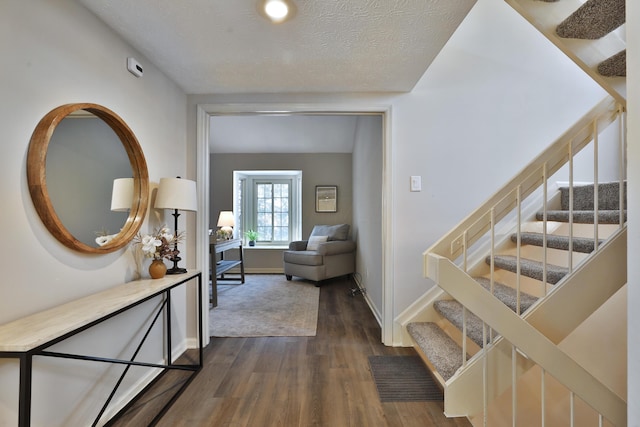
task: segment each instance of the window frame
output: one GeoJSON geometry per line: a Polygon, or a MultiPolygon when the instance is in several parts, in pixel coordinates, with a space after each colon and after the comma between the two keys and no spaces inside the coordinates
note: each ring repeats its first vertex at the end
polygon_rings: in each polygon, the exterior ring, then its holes
{"type": "Polygon", "coordinates": [[[274,247],[279,248],[288,247],[289,241],[300,240],[302,231],[302,171],[298,170],[266,171],[244,170],[242,171],[234,171],[234,186],[233,191],[234,211],[237,227],[237,237],[241,238],[245,243],[249,242],[243,232],[250,229],[257,230],[257,197],[256,184],[261,183],[270,183],[274,184],[283,183],[289,183],[289,227],[288,240],[270,241],[261,241],[259,237],[254,247],[274,247]]]}

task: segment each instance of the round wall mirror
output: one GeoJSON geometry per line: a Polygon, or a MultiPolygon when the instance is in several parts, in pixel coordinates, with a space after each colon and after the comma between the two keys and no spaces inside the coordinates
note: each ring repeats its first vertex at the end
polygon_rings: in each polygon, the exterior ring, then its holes
{"type": "Polygon", "coordinates": [[[48,113],[37,125],[30,142],[27,158],[27,174],[29,190],[36,210],[47,229],[62,243],[68,247],[86,253],[108,253],[122,248],[132,240],[142,225],[148,204],[149,188],[147,167],[142,150],[134,134],[122,119],[112,111],[100,105],[87,103],[61,105],[48,113]]]}

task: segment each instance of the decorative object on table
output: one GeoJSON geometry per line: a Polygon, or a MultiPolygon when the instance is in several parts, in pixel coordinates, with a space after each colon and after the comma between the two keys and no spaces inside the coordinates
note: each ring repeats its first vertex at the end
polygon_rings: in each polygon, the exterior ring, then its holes
{"type": "MultiPolygon", "coordinates": [[[[197,202],[196,183],[193,181],[178,177],[174,178],[161,178],[157,193],[154,207],[157,209],[174,209],[174,230],[177,235],[179,210],[192,211],[197,211],[197,202]]],[[[179,257],[178,242],[177,240],[173,242],[173,256],[170,258],[173,263],[173,267],[167,271],[167,274],[177,274],[186,273],[186,269],[178,267],[178,262],[182,259],[179,257]]]]}
{"type": "Polygon", "coordinates": [[[235,225],[235,220],[234,215],[232,211],[221,211],[218,219],[217,226],[222,228],[218,231],[222,232],[217,236],[221,236],[223,240],[224,239],[233,239],[233,228],[235,225]]]}
{"type": "Polygon", "coordinates": [[[162,278],[167,272],[167,268],[163,260],[164,258],[173,259],[177,254],[175,248],[178,242],[184,237],[184,233],[172,234],[165,225],[157,230],[153,234],[145,235],[138,234],[133,241],[136,245],[139,245],[144,256],[153,260],[149,268],[149,272],[152,278],[162,278]]]}
{"type": "Polygon", "coordinates": [[[232,239],[232,234],[224,230],[219,229],[219,230],[216,231],[216,240],[228,240],[232,239]]]}
{"type": "Polygon", "coordinates": [[[258,235],[257,231],[251,230],[249,230],[245,232],[245,234],[249,242],[249,246],[255,246],[255,243],[258,237],[258,235]]]}
{"type": "Polygon", "coordinates": [[[337,212],[337,186],[322,186],[318,185],[320,186],[316,186],[316,212],[337,212]]]}
{"type": "Polygon", "coordinates": [[[162,259],[154,259],[149,267],[149,273],[152,279],[157,279],[165,277],[167,271],[167,267],[162,259]]]}

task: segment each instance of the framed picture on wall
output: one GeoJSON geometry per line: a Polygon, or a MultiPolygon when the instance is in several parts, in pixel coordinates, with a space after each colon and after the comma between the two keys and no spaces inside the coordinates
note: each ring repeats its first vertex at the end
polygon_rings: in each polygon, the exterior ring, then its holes
{"type": "Polygon", "coordinates": [[[337,186],[316,186],[316,212],[337,212],[337,186]]]}

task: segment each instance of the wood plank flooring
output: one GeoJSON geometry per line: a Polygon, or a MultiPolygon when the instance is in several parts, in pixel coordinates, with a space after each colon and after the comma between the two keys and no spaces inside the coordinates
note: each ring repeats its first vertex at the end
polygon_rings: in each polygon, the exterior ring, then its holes
{"type": "MultiPolygon", "coordinates": [[[[156,425],[165,427],[188,426],[252,427],[369,426],[471,426],[465,418],[449,419],[444,416],[442,402],[403,402],[381,403],[369,369],[368,356],[416,354],[412,348],[394,348],[381,345],[381,330],[362,295],[350,296],[348,290],[353,286],[347,279],[335,279],[325,282],[321,288],[317,335],[312,337],[213,338],[204,353],[204,368],[156,425]]],[[[165,392],[149,392],[114,426],[146,426],[170,393],[165,392]]],[[[180,378],[173,378],[174,387],[179,386],[180,378]]]]}

